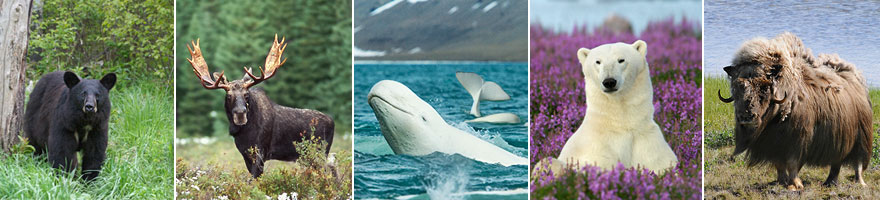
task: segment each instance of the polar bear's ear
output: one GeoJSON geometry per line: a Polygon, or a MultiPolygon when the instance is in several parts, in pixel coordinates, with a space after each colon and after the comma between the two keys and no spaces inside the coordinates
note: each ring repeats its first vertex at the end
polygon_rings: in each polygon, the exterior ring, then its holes
{"type": "Polygon", "coordinates": [[[584,48],[580,48],[577,53],[577,57],[578,57],[580,63],[583,64],[585,61],[587,57],[590,52],[590,49],[584,48]]]}
{"type": "Polygon", "coordinates": [[[633,48],[635,48],[643,57],[646,56],[647,50],[647,45],[644,41],[640,40],[638,40],[632,44],[633,48]]]}

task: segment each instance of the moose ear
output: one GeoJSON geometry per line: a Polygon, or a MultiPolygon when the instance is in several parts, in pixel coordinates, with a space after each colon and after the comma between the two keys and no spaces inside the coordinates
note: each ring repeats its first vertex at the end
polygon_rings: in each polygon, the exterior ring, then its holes
{"type": "Polygon", "coordinates": [[[72,72],[66,71],[68,72],[65,72],[63,77],[65,83],[68,88],[72,88],[77,85],[80,81],[79,77],[74,73],[72,72]]]}
{"type": "Polygon", "coordinates": [[[579,62],[583,64],[586,60],[587,57],[590,52],[590,49],[584,48],[580,48],[577,52],[577,56],[579,60],[579,62]]]}
{"type": "Polygon", "coordinates": [[[636,49],[643,57],[646,56],[647,50],[647,43],[641,40],[638,40],[632,44],[632,47],[636,49]]]}
{"type": "Polygon", "coordinates": [[[734,66],[727,66],[722,69],[730,76],[733,76],[734,74],[734,70],[735,70],[734,66]]]}
{"type": "Polygon", "coordinates": [[[242,78],[242,80],[247,81],[252,81],[253,79],[246,73],[245,73],[242,78]]]}
{"type": "Polygon", "coordinates": [[[106,74],[100,81],[100,82],[103,86],[109,90],[113,88],[116,82],[117,78],[115,73],[108,73],[110,74],[106,74]]]}

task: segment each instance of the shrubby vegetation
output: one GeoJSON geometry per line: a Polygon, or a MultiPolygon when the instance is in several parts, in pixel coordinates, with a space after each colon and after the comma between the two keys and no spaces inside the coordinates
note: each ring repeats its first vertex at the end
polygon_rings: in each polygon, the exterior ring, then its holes
{"type": "MultiPolygon", "coordinates": [[[[82,76],[93,78],[99,78],[107,73],[114,72],[119,75],[118,86],[127,87],[146,81],[155,82],[170,86],[172,82],[173,36],[173,0],[147,0],[143,1],[119,0],[47,0],[41,5],[35,3],[31,18],[31,29],[28,48],[29,66],[26,76],[33,81],[46,73],[59,70],[73,71],[82,76]]],[[[170,87],[166,90],[171,91],[170,87]]]]}
{"type": "Polygon", "coordinates": [[[330,161],[324,154],[325,150],[323,141],[314,137],[293,145],[302,155],[296,162],[294,167],[285,167],[269,169],[259,178],[254,180],[246,170],[227,169],[222,165],[201,165],[189,162],[183,159],[177,159],[177,173],[175,181],[177,198],[186,199],[255,199],[292,197],[297,197],[317,199],[346,199],[352,196],[352,157],[350,151],[337,151],[330,161]]]}
{"type": "Polygon", "coordinates": [[[177,1],[177,29],[178,33],[177,52],[177,125],[179,137],[219,135],[228,136],[227,122],[223,105],[224,92],[204,89],[194,75],[191,66],[185,59],[190,57],[185,45],[194,40],[200,39],[202,52],[211,71],[224,71],[228,79],[239,79],[245,74],[242,68],[246,66],[256,68],[263,65],[274,35],[285,37],[289,43],[283,56],[289,59],[276,73],[275,77],[259,85],[265,88],[270,98],[278,104],[291,107],[315,109],[328,114],[334,119],[337,133],[348,131],[351,124],[351,2],[331,0],[302,0],[271,2],[238,0],[234,1],[177,1]],[[217,117],[208,117],[213,111],[217,117]]]}

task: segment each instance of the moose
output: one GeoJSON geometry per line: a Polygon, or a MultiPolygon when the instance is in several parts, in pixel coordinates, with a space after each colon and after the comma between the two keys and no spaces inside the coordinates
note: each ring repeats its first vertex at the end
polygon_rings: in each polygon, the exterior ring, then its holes
{"type": "Polygon", "coordinates": [[[334,121],[328,116],[318,111],[307,109],[290,108],[272,102],[263,88],[254,86],[274,76],[277,69],[281,67],[287,60],[280,60],[285,49],[284,38],[279,42],[276,35],[263,67],[258,67],[262,73],[259,77],[254,75],[251,68],[244,67],[245,75],[239,80],[228,81],[224,76],[224,72],[216,73],[211,76],[206,62],[202,55],[198,40],[187,46],[192,58],[187,60],[191,63],[194,73],[205,89],[224,89],[226,92],[225,109],[229,124],[230,135],[234,137],[235,145],[243,157],[248,170],[255,179],[262,175],[265,161],[270,160],[295,161],[301,156],[294,146],[294,142],[302,142],[304,138],[313,136],[326,143],[324,155],[328,154],[334,135],[334,121]]]}
{"type": "Polygon", "coordinates": [[[758,38],[745,42],[735,56],[731,66],[723,68],[730,82],[731,98],[724,98],[718,90],[719,99],[726,103],[733,103],[735,110],[735,148],[732,157],[747,151],[748,165],[771,164],[777,169],[777,183],[793,191],[801,190],[804,186],[797,174],[804,165],[817,166],[830,166],[830,171],[823,185],[828,186],[836,185],[841,166],[845,164],[854,168],[856,182],[866,186],[861,172],[868,167],[872,154],[872,109],[865,80],[858,69],[835,54],[820,54],[814,57],[798,37],[790,33],[783,33],[773,39],[758,38]]]}

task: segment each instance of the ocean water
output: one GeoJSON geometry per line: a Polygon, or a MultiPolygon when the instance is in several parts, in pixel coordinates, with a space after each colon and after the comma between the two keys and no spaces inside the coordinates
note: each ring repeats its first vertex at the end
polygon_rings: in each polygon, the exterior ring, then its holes
{"type": "Polygon", "coordinates": [[[385,140],[377,120],[366,99],[368,92],[374,84],[382,80],[394,80],[402,83],[437,110],[447,123],[522,157],[527,157],[528,149],[527,119],[528,115],[528,72],[527,63],[423,63],[364,64],[358,62],[354,66],[354,149],[355,197],[368,199],[526,199],[528,191],[528,165],[516,165],[507,167],[497,164],[488,164],[455,154],[451,155],[436,152],[425,156],[395,155],[385,140]],[[504,125],[480,123],[468,124],[463,121],[475,118],[468,114],[473,100],[454,76],[457,71],[474,72],[482,76],[484,80],[496,82],[511,96],[511,100],[498,102],[482,102],[480,108],[483,115],[506,112],[514,113],[521,118],[522,123],[504,125]]]}
{"type": "Polygon", "coordinates": [[[785,31],[792,32],[802,39],[806,47],[811,48],[813,53],[837,53],[844,59],[855,64],[863,73],[869,85],[880,88],[880,62],[876,62],[880,55],[880,2],[876,1],[796,1],[792,0],[770,1],[706,0],[705,5],[704,53],[705,71],[709,75],[724,76],[723,67],[729,65],[735,53],[743,42],[757,36],[771,38],[785,31]]]}

